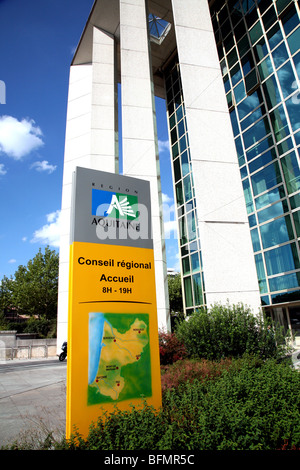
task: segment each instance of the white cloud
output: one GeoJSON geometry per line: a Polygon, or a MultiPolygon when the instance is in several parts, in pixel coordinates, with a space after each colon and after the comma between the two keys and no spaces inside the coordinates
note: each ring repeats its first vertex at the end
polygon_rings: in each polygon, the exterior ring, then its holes
{"type": "Polygon", "coordinates": [[[45,161],[37,161],[31,165],[31,168],[35,168],[37,170],[35,171],[43,172],[45,171],[49,173],[50,174],[55,171],[55,169],[58,167],[55,165],[50,165],[48,161],[44,160],[45,161]]]}
{"type": "Polygon", "coordinates": [[[170,220],[165,222],[164,223],[164,229],[165,239],[177,239],[177,224],[176,220],[170,220]]]}
{"type": "Polygon", "coordinates": [[[169,151],[169,140],[161,141],[163,140],[158,140],[158,144],[159,152],[169,151]]]}
{"type": "Polygon", "coordinates": [[[164,193],[162,193],[162,203],[165,204],[173,204],[173,200],[168,194],[164,193]]]}
{"type": "Polygon", "coordinates": [[[16,259],[11,259],[7,262],[11,264],[16,263],[16,259]]]}
{"type": "Polygon", "coordinates": [[[55,247],[59,247],[60,243],[60,220],[61,214],[59,210],[46,215],[47,220],[47,224],[42,227],[34,232],[33,237],[31,241],[33,243],[38,243],[55,247]]]}
{"type": "Polygon", "coordinates": [[[11,116],[0,116],[0,151],[17,160],[20,159],[34,150],[36,150],[44,144],[42,138],[42,130],[37,126],[33,120],[25,119],[19,121],[15,118],[11,116]]]}
{"type": "Polygon", "coordinates": [[[2,176],[6,174],[7,172],[5,169],[4,164],[0,164],[0,176],[2,176]]]}

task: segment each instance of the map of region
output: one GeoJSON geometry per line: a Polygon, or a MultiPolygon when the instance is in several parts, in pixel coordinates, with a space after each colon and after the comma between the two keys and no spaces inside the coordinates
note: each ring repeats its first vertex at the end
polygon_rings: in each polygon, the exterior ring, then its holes
{"type": "Polygon", "coordinates": [[[93,312],[89,316],[89,372],[88,395],[88,405],[121,401],[134,398],[148,397],[152,395],[149,335],[149,314],[112,314],[93,312]]]}

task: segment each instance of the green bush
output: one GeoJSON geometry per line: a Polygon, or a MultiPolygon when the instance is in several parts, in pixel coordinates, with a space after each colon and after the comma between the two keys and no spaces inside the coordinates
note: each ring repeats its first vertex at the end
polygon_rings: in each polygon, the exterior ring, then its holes
{"type": "Polygon", "coordinates": [[[241,304],[235,305],[223,305],[215,304],[210,310],[202,308],[177,326],[176,335],[179,341],[183,343],[190,357],[212,359],[219,359],[227,357],[241,357],[244,353],[258,355],[263,358],[274,357],[279,357],[286,353],[286,344],[280,329],[273,325],[271,329],[269,322],[261,315],[254,315],[250,310],[241,304]]]}
{"type": "Polygon", "coordinates": [[[225,368],[221,374],[215,374],[210,380],[195,380],[191,383],[187,382],[183,383],[176,388],[168,389],[163,395],[163,407],[158,412],[145,404],[142,408],[133,407],[131,412],[117,410],[113,413],[99,418],[97,422],[91,426],[89,434],[85,440],[76,432],[70,441],[66,441],[59,446],[64,449],[99,450],[136,450],[149,449],[154,450],[263,450],[300,449],[300,374],[285,364],[278,364],[272,359],[265,361],[254,358],[233,359],[231,366],[227,363],[225,368]]]}
{"type": "Polygon", "coordinates": [[[238,368],[236,362],[233,363],[233,368],[214,381],[198,382],[183,385],[165,394],[164,405],[165,413],[169,414],[171,422],[175,424],[169,430],[173,448],[181,449],[188,445],[188,449],[207,450],[273,450],[285,448],[295,448],[300,449],[300,379],[299,372],[284,364],[278,364],[271,359],[263,363],[243,361],[238,368]],[[182,443],[185,435],[186,444],[182,443]]]}

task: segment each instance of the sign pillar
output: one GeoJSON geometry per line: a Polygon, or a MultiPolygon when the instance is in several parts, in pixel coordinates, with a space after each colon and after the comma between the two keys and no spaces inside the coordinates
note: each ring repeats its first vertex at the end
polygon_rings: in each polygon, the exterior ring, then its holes
{"type": "Polygon", "coordinates": [[[130,177],[77,167],[73,179],[72,227],[70,245],[70,270],[69,293],[67,385],[66,437],[70,438],[75,426],[81,435],[86,436],[91,423],[104,413],[115,409],[126,410],[132,405],[141,405],[145,401],[157,409],[161,407],[161,388],[153,245],[151,233],[150,189],[149,182],[130,177]]]}

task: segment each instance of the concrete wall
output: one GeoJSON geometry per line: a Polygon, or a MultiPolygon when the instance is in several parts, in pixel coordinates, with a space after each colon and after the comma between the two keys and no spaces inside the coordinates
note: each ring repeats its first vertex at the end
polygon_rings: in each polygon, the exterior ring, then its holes
{"type": "Polygon", "coordinates": [[[29,337],[33,335],[17,335],[15,331],[0,331],[0,360],[25,359],[37,358],[56,357],[57,341],[56,339],[48,339],[50,338],[41,339],[29,337]]]}

